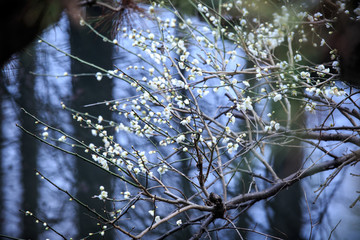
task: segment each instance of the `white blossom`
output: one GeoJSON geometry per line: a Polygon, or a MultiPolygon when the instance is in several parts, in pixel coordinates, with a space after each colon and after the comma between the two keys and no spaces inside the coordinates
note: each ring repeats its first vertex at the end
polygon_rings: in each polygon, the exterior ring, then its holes
{"type": "Polygon", "coordinates": [[[101,72],[97,72],[95,75],[97,80],[100,81],[102,80],[103,76],[101,72]]]}
{"type": "Polygon", "coordinates": [[[317,104],[313,102],[309,104],[308,102],[305,107],[305,111],[307,111],[311,113],[315,113],[315,108],[317,104]]]}
{"type": "Polygon", "coordinates": [[[131,195],[129,191],[127,191],[123,193],[124,195],[124,199],[129,199],[131,195]]]}
{"type": "Polygon", "coordinates": [[[282,99],[282,95],[278,93],[274,96],[274,99],[273,97],[274,102],[276,102],[282,99]]]}
{"type": "Polygon", "coordinates": [[[108,192],[106,191],[101,191],[100,195],[98,197],[99,199],[104,200],[108,197],[108,192]]]}
{"type": "Polygon", "coordinates": [[[66,136],[62,135],[64,136],[61,136],[58,140],[58,141],[63,142],[67,141],[66,140],[66,136]]]}
{"type": "Polygon", "coordinates": [[[185,135],[181,134],[180,136],[176,138],[176,142],[179,143],[184,142],[186,138],[185,139],[185,135]]]}
{"type": "Polygon", "coordinates": [[[242,82],[245,86],[246,87],[250,87],[250,85],[248,81],[244,81],[242,82]]]}
{"type": "Polygon", "coordinates": [[[168,171],[168,167],[164,164],[157,169],[157,170],[160,175],[164,174],[168,171]]]}
{"type": "Polygon", "coordinates": [[[252,103],[252,101],[250,97],[248,95],[247,98],[242,102],[244,103],[238,104],[237,105],[237,109],[238,111],[243,110],[243,111],[248,110],[253,110],[252,103]]]}
{"type": "Polygon", "coordinates": [[[302,58],[300,54],[296,54],[294,57],[295,62],[298,62],[302,60],[302,58]]]}

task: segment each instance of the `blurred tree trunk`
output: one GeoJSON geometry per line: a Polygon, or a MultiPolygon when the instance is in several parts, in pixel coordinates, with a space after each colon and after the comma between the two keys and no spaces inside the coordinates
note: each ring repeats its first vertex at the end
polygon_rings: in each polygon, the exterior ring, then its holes
{"type": "MultiPolygon", "coordinates": [[[[271,210],[268,215],[270,229],[269,230],[272,235],[281,237],[287,239],[303,239],[301,233],[303,222],[302,216],[303,216],[301,204],[302,199],[302,189],[300,183],[297,183],[287,189],[282,191],[271,200],[266,202],[267,206],[271,210]]],[[[274,170],[281,179],[295,172],[301,168],[303,159],[303,150],[301,146],[301,142],[297,140],[294,140],[287,145],[281,146],[275,145],[271,147],[271,155],[269,159],[272,164],[274,170]]],[[[279,104],[274,104],[273,109],[276,113],[271,117],[285,127],[286,124],[286,114],[279,106],[279,104]]],[[[294,117],[300,108],[299,101],[289,99],[292,111],[291,116],[294,117]]],[[[304,121],[304,114],[293,122],[291,128],[304,121]]]]}
{"type": "MultiPolygon", "coordinates": [[[[39,141],[34,141],[33,137],[32,137],[21,130],[20,137],[20,146],[21,168],[21,180],[23,191],[21,201],[21,209],[25,211],[36,212],[38,208],[39,186],[38,178],[35,174],[35,169],[37,168],[38,146],[39,141]]],[[[17,81],[19,84],[19,94],[20,96],[18,100],[19,105],[36,116],[38,108],[35,90],[35,76],[29,72],[35,72],[36,56],[35,47],[32,45],[23,53],[19,56],[19,65],[17,77],[17,81]]],[[[20,234],[21,238],[28,239],[38,239],[39,229],[33,218],[28,216],[22,215],[22,233],[20,234]]],[[[22,111],[20,111],[20,124],[26,129],[31,132],[36,132],[37,127],[34,123],[34,120],[27,115],[22,111]]]]}
{"type": "MultiPolygon", "coordinates": [[[[248,192],[251,185],[254,180],[248,173],[244,173],[238,172],[235,177],[238,178],[234,187],[234,192],[232,193],[232,197],[240,194],[244,194],[248,192]]],[[[248,163],[252,169],[256,160],[254,162],[254,154],[250,151],[240,156],[239,161],[234,161],[233,165],[234,169],[248,169],[248,163]]],[[[236,224],[239,228],[250,229],[256,225],[255,220],[248,211],[244,211],[238,218],[236,224]]],[[[238,121],[239,130],[246,132],[248,131],[248,127],[245,120],[241,120],[240,123],[238,121]]],[[[251,239],[252,235],[251,232],[245,231],[241,233],[243,237],[251,239]]],[[[255,78],[255,74],[247,74],[243,76],[244,80],[247,80],[255,78]]],[[[247,60],[244,65],[248,68],[254,67],[252,66],[255,64],[247,60]]],[[[238,238],[238,234],[235,232],[230,234],[232,234],[233,238],[238,238]]],[[[254,97],[254,94],[248,93],[244,98],[248,96],[250,97],[254,97]]],[[[238,210],[240,213],[243,209],[239,208],[238,210]]],[[[260,89],[254,89],[254,91],[260,91],[260,89]]],[[[252,81],[248,82],[252,85],[253,83],[252,81]]],[[[243,64],[241,61],[239,64],[243,64]]]]}
{"type": "MultiPolygon", "coordinates": [[[[105,76],[101,81],[97,81],[95,74],[98,70],[92,68],[71,58],[71,70],[72,74],[83,73],[94,73],[94,76],[80,77],[73,76],[72,81],[72,98],[71,107],[79,111],[84,112],[97,116],[101,115],[104,119],[111,120],[111,111],[104,105],[100,105],[93,107],[85,108],[84,105],[112,99],[113,81],[105,76]]],[[[104,43],[103,39],[93,33],[86,27],[80,27],[74,24],[70,24],[70,46],[72,54],[82,59],[109,70],[114,68],[112,59],[113,47],[108,43],[104,43]]],[[[100,193],[99,186],[103,185],[108,192],[111,193],[111,180],[110,175],[104,172],[85,162],[78,160],[76,166],[75,180],[77,192],[77,198],[102,214],[104,213],[104,203],[98,199],[91,198],[100,193]]],[[[74,239],[79,239],[87,236],[90,232],[94,233],[101,229],[96,220],[89,217],[90,213],[80,206],[78,209],[78,222],[77,226],[79,235],[74,239]]],[[[74,137],[83,141],[87,144],[92,143],[98,146],[102,146],[104,142],[98,137],[96,138],[92,136],[89,129],[79,127],[79,122],[74,122],[74,137]]],[[[87,17],[96,17],[101,15],[101,9],[93,7],[87,9],[87,17]]],[[[98,31],[109,37],[109,30],[103,28],[104,26],[100,24],[97,28],[98,31]]],[[[84,153],[84,149],[78,149],[77,154],[90,158],[89,154],[84,153]]],[[[111,239],[110,235],[106,235],[106,239],[111,239]]]]}
{"type": "MultiPolygon", "coordinates": [[[[248,174],[244,173],[237,173],[235,177],[239,180],[236,180],[234,186],[234,191],[231,193],[229,191],[229,195],[234,196],[247,193],[250,185],[253,180],[251,176],[248,174]]],[[[239,215],[237,219],[236,224],[237,227],[245,229],[250,229],[255,226],[254,220],[249,211],[246,211],[239,215]]],[[[253,163],[254,161],[252,160],[254,157],[252,153],[249,152],[241,156],[241,163],[237,161],[233,164],[234,169],[238,168],[241,169],[247,169],[248,167],[244,159],[246,158],[249,164],[253,163]]],[[[251,239],[251,232],[245,231],[240,231],[242,235],[245,239],[251,239]]],[[[235,239],[238,238],[238,234],[235,232],[230,232],[231,236],[235,239]]],[[[239,214],[243,209],[239,208],[238,210],[239,214]]],[[[243,128],[242,131],[245,127],[245,126],[241,128],[243,128]]]]}

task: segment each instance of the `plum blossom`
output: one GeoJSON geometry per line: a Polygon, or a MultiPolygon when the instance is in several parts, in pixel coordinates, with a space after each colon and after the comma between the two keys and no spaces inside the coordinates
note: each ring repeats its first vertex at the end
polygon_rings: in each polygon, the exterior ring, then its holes
{"type": "Polygon", "coordinates": [[[278,93],[274,96],[274,99],[273,97],[274,102],[277,102],[282,99],[282,95],[278,93]]]}
{"type": "Polygon", "coordinates": [[[168,171],[168,167],[164,164],[157,169],[157,170],[160,175],[164,174],[168,171]]]}
{"type": "Polygon", "coordinates": [[[100,81],[102,80],[103,76],[101,72],[97,72],[95,75],[97,80],[100,81]]]}
{"type": "Polygon", "coordinates": [[[180,135],[180,136],[176,138],[176,142],[179,143],[184,142],[186,138],[185,139],[185,135],[181,134],[183,135],[180,135]]]}

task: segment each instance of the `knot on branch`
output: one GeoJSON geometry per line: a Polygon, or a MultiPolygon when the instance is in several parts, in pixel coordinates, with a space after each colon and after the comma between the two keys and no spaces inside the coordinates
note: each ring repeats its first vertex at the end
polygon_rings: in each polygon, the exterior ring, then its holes
{"type": "Polygon", "coordinates": [[[215,218],[222,218],[224,217],[225,209],[222,198],[217,194],[212,192],[211,192],[207,201],[206,202],[207,205],[210,206],[214,206],[213,214],[215,218]]]}

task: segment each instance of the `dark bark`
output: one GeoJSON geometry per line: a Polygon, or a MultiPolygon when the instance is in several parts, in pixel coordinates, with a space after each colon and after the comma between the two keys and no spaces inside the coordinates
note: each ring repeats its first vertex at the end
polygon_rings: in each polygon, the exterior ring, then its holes
{"type": "MultiPolygon", "coordinates": [[[[39,182],[34,170],[37,168],[38,145],[40,144],[29,135],[24,132],[21,132],[20,139],[21,174],[21,181],[23,189],[21,209],[25,211],[36,212],[38,207],[39,188],[39,182]]],[[[37,102],[35,90],[35,76],[28,72],[34,72],[36,60],[35,50],[34,46],[30,46],[20,57],[19,62],[19,68],[17,77],[17,81],[19,84],[19,97],[18,102],[20,106],[35,115],[37,115],[37,102]]],[[[39,229],[33,218],[23,215],[22,220],[22,230],[21,237],[25,239],[38,239],[39,229]]],[[[34,125],[33,121],[34,120],[22,111],[20,113],[20,124],[26,129],[32,132],[36,132],[36,125],[34,125]]]]}
{"type": "MultiPolygon", "coordinates": [[[[270,228],[269,230],[269,234],[287,239],[302,239],[301,233],[302,225],[302,206],[301,208],[302,193],[300,184],[297,183],[287,189],[282,191],[273,198],[272,200],[267,202],[267,206],[272,210],[268,216],[270,228]]],[[[273,164],[273,168],[280,178],[284,178],[301,169],[303,158],[303,151],[301,147],[301,141],[297,140],[293,140],[290,144],[292,146],[272,146],[271,151],[272,149],[270,160],[273,164]]],[[[281,108],[276,109],[276,113],[273,117],[279,121],[283,120],[281,124],[286,125],[286,115],[281,108]]],[[[296,101],[290,101],[291,107],[293,110],[291,114],[292,116],[296,116],[296,112],[300,107],[296,101]]],[[[292,126],[296,126],[302,123],[303,118],[298,118],[296,121],[291,123],[292,126]]]]}
{"type": "MultiPolygon", "coordinates": [[[[82,112],[87,112],[95,116],[102,115],[104,119],[111,120],[111,112],[105,105],[101,105],[85,108],[86,104],[94,103],[112,99],[113,81],[105,76],[100,82],[96,80],[95,73],[99,71],[72,59],[71,64],[71,70],[72,74],[81,73],[94,73],[94,77],[78,77],[74,76],[72,79],[72,101],[70,105],[75,109],[82,112]]],[[[86,27],[81,28],[75,25],[70,25],[70,42],[71,54],[99,66],[109,70],[113,68],[112,56],[113,46],[108,43],[104,43],[103,39],[93,33],[86,27]]],[[[92,208],[96,209],[101,214],[105,213],[102,208],[104,204],[98,199],[93,199],[92,196],[99,194],[99,186],[103,185],[108,192],[111,194],[110,175],[105,173],[86,163],[78,160],[76,166],[76,180],[77,198],[89,205],[92,208]]],[[[79,239],[87,236],[91,232],[96,232],[101,229],[97,224],[96,219],[91,219],[85,209],[78,208],[78,221],[79,235],[75,238],[79,239]]],[[[74,122],[74,137],[83,141],[87,144],[92,143],[102,147],[103,143],[100,137],[95,138],[90,134],[90,130],[80,127],[78,122],[74,122]]],[[[93,7],[87,11],[88,17],[95,17],[101,15],[101,10],[93,7]]],[[[108,31],[100,26],[96,29],[108,36],[108,31]]],[[[78,149],[77,153],[83,156],[90,158],[82,149],[78,149]]],[[[107,239],[111,239],[108,234],[107,239]]]]}

